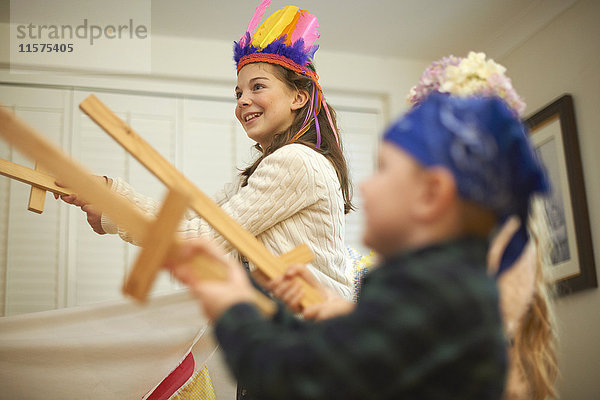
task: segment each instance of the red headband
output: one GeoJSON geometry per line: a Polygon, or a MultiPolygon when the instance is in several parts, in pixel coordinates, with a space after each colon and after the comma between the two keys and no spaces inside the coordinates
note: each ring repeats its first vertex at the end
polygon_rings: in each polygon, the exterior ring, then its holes
{"type": "Polygon", "coordinates": [[[298,64],[286,57],[275,54],[258,52],[243,56],[238,63],[237,74],[247,64],[258,62],[262,62],[279,65],[301,74],[311,79],[315,82],[320,93],[323,93],[318,82],[318,75],[307,67],[298,64]]]}

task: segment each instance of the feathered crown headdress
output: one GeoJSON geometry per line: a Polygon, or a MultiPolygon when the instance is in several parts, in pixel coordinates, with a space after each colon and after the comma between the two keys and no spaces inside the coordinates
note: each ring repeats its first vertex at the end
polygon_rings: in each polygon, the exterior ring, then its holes
{"type": "Polygon", "coordinates": [[[244,34],[238,42],[234,42],[234,58],[238,73],[247,63],[262,62],[274,64],[284,67],[310,78],[313,82],[312,99],[306,117],[300,129],[291,140],[292,143],[308,131],[313,120],[317,133],[317,148],[320,148],[321,138],[320,128],[317,117],[323,106],[337,142],[339,143],[338,136],[315,71],[309,67],[315,53],[319,46],[313,43],[320,37],[318,30],[319,26],[317,18],[306,10],[302,10],[295,6],[286,6],[272,14],[259,27],[258,25],[271,1],[272,0],[263,0],[257,7],[244,34]]]}

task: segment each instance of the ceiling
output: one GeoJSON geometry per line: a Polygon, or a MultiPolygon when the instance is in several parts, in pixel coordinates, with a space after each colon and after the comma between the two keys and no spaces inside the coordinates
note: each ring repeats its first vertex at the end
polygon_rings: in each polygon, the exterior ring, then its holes
{"type": "MultiPolygon", "coordinates": [[[[526,39],[541,29],[559,14],[574,4],[576,0],[308,0],[273,0],[267,15],[286,5],[298,5],[319,17],[321,37],[319,41],[321,48],[328,51],[355,52],[378,56],[417,59],[428,62],[448,54],[465,55],[470,50],[484,51],[492,57],[499,58],[518,46],[526,39]]],[[[151,34],[156,35],[210,39],[232,42],[241,36],[260,0],[134,0],[138,2],[150,2],[152,19],[151,34]]],[[[0,22],[9,22],[9,0],[0,0],[0,22]]],[[[26,2],[48,4],[43,0],[12,0],[23,6],[26,2]]],[[[60,1],[53,0],[52,9],[55,13],[60,10],[60,1]]]]}
{"type": "MultiPolygon", "coordinates": [[[[321,48],[328,51],[359,52],[378,56],[432,60],[448,54],[465,55],[470,50],[484,51],[493,57],[499,58],[522,43],[527,38],[541,29],[559,14],[574,4],[577,0],[359,0],[273,0],[265,16],[286,5],[298,5],[319,17],[321,37],[319,41],[321,48]]],[[[233,41],[240,38],[260,0],[152,0],[152,34],[233,41]]]]}

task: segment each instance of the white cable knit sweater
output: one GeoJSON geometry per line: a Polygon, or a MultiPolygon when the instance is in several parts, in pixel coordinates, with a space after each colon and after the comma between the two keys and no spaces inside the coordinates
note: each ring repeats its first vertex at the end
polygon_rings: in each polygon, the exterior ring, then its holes
{"type": "MultiPolygon", "coordinates": [[[[249,179],[247,186],[241,187],[240,177],[235,183],[226,185],[215,197],[216,202],[243,227],[254,235],[275,255],[280,255],[303,243],[309,246],[316,258],[308,267],[321,283],[332,288],[347,299],[352,299],[352,283],[347,272],[346,253],[344,242],[345,227],[343,198],[339,181],[334,167],[324,156],[302,144],[290,144],[279,149],[264,159],[249,179]]],[[[210,236],[228,251],[233,251],[231,245],[199,216],[189,209],[178,229],[185,237],[210,236]]],[[[135,192],[133,188],[121,179],[115,178],[111,190],[127,198],[149,215],[156,216],[160,207],[159,203],[135,192]]],[[[125,240],[133,243],[133,239],[106,217],[102,215],[102,227],[108,233],[117,233],[125,240]]]]}

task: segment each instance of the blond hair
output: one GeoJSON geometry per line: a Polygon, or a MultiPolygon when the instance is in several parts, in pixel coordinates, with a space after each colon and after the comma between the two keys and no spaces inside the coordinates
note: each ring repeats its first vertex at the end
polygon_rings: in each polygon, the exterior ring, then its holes
{"type": "Polygon", "coordinates": [[[543,266],[547,264],[546,255],[550,246],[550,242],[546,220],[540,217],[543,213],[539,212],[539,202],[536,206],[532,207],[533,214],[530,219],[529,224],[532,240],[533,256],[527,260],[533,273],[531,289],[531,294],[522,314],[519,319],[513,327],[506,326],[507,334],[513,345],[509,349],[509,367],[506,388],[504,396],[504,400],[518,400],[523,399],[544,400],[550,398],[556,398],[557,394],[554,388],[555,382],[558,376],[557,351],[558,340],[555,319],[553,309],[554,287],[549,283],[543,266]]]}

